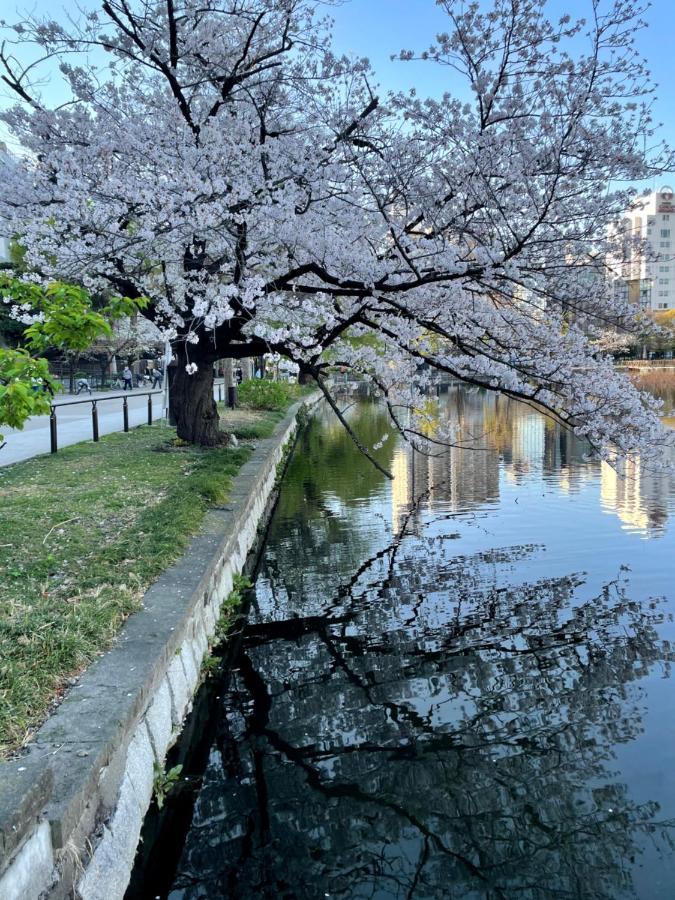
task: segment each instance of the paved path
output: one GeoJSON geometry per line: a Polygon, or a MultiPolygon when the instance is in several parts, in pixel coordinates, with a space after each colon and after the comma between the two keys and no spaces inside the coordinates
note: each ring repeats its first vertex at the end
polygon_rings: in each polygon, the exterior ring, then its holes
{"type": "MultiPolygon", "coordinates": [[[[40,416],[28,419],[22,431],[1,428],[6,444],[0,451],[0,467],[50,452],[49,416],[40,416]]],[[[91,403],[66,406],[67,401],[89,399],[86,393],[78,396],[67,394],[58,394],[55,402],[56,410],[59,448],[92,439],[91,403]]],[[[97,400],[100,435],[123,430],[122,391],[102,392],[94,391],[90,398],[97,400]]],[[[128,402],[130,427],[147,423],[147,396],[139,396],[139,391],[126,392],[128,402]]],[[[153,421],[162,418],[163,390],[152,391],[153,421]]],[[[214,390],[214,395],[218,400],[218,386],[214,390]]]]}

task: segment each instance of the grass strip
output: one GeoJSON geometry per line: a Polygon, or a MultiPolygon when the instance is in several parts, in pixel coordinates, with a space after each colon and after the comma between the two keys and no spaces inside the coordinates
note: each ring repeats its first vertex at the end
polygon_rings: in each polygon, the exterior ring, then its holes
{"type": "MultiPolygon", "coordinates": [[[[9,755],[33,736],[34,731],[74,677],[111,644],[122,622],[137,608],[148,585],[183,552],[211,504],[225,501],[234,475],[252,453],[249,445],[209,449],[176,445],[174,430],[160,424],[103,437],[98,444],[84,443],[65,448],[56,455],[35,458],[0,470],[0,757],[9,755]]],[[[242,440],[271,436],[283,412],[234,412],[223,415],[225,428],[242,440]]]]}

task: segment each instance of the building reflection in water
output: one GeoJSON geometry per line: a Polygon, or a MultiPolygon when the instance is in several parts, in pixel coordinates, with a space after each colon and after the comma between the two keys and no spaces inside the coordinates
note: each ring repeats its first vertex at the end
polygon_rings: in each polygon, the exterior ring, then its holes
{"type": "Polygon", "coordinates": [[[616,466],[589,459],[587,443],[525,404],[480,390],[455,387],[442,400],[444,417],[455,423],[457,433],[456,444],[446,451],[426,455],[399,444],[393,458],[392,521],[396,529],[413,503],[422,497],[421,509],[443,501],[454,511],[475,509],[485,504],[494,504],[500,497],[500,473],[508,484],[517,484],[533,476],[554,484],[557,491],[573,494],[600,477],[600,501],[603,509],[616,515],[626,526],[647,536],[659,532],[667,520],[669,499],[673,493],[672,476],[645,471],[638,461],[616,466]]]}
{"type": "Polygon", "coordinates": [[[657,533],[664,528],[668,517],[668,499],[671,492],[669,475],[644,472],[638,459],[622,463],[617,463],[615,467],[603,462],[601,472],[601,502],[604,509],[616,514],[627,529],[636,531],[646,534],[657,533]]]}

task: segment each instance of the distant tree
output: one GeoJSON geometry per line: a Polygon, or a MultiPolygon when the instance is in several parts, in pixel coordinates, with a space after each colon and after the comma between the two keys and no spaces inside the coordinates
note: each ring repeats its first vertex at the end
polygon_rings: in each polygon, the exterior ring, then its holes
{"type": "Polygon", "coordinates": [[[51,348],[76,357],[88,348],[101,335],[112,335],[112,325],[116,320],[134,313],[143,302],[112,298],[95,308],[91,298],[85,290],[76,286],[55,282],[46,285],[18,278],[10,272],[0,274],[0,295],[13,320],[22,325],[21,348],[0,348],[0,425],[19,429],[31,415],[38,415],[49,411],[52,395],[61,387],[50,374],[48,364],[39,354],[51,348]]]}
{"type": "Polygon", "coordinates": [[[494,0],[483,5],[440,0],[449,24],[422,56],[464,82],[472,99],[421,99],[415,94],[375,95],[368,63],[335,57],[313,0],[101,0],[99,10],[67,24],[28,17],[9,31],[0,58],[4,79],[20,102],[1,116],[27,152],[24,160],[5,161],[0,211],[25,238],[27,263],[46,278],[77,282],[90,290],[150,299],[144,313],[171,338],[178,364],[171,401],[180,437],[208,445],[220,440],[212,387],[214,360],[279,352],[314,377],[335,406],[321,375],[335,362],[375,380],[400,431],[411,440],[423,441],[423,427],[402,408],[414,409],[431,373],[445,373],[537,404],[606,453],[610,444],[623,453],[661,454],[665,437],[653,408],[591,343],[592,332],[611,322],[631,331],[634,309],[612,298],[602,271],[610,248],[607,231],[634,194],[607,187],[650,177],[673,165],[671,153],[654,145],[649,75],[633,44],[643,7],[631,0],[588,0],[588,20],[547,19],[544,0],[494,0]],[[59,64],[71,101],[49,109],[41,97],[26,45],[59,64]],[[571,319],[574,308],[584,309],[584,330],[571,319]],[[379,342],[353,342],[373,333],[379,342]]]}
{"type": "Polygon", "coordinates": [[[157,352],[156,339],[149,333],[152,327],[148,322],[135,315],[120,319],[114,323],[110,336],[102,336],[88,349],[88,356],[96,361],[100,367],[102,383],[110,373],[113,362],[119,357],[129,360],[156,356],[157,352]]]}
{"type": "Polygon", "coordinates": [[[595,339],[595,346],[604,352],[610,353],[615,357],[629,356],[646,358],[649,353],[675,352],[675,310],[667,310],[645,314],[642,319],[642,327],[637,327],[637,321],[633,330],[627,332],[621,329],[609,328],[601,332],[595,339]]]}
{"type": "Polygon", "coordinates": [[[657,340],[657,349],[674,352],[675,350],[675,309],[669,310],[655,313],[654,318],[656,323],[660,330],[657,340]]]}

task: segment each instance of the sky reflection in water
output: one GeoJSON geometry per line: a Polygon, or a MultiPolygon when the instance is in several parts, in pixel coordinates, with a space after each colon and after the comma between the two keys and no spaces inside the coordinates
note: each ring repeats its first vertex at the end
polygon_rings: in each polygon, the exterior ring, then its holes
{"type": "MultiPolygon", "coordinates": [[[[675,707],[671,677],[675,487],[668,476],[652,476],[635,467],[622,479],[608,466],[585,460],[585,446],[526,407],[473,390],[452,390],[445,409],[482,450],[456,449],[431,461],[390,439],[378,453],[397,477],[390,485],[354,449],[338,424],[325,414],[302,436],[281,492],[238,661],[217,708],[216,733],[170,898],[461,898],[465,900],[584,898],[657,900],[675,895],[675,773],[675,707]]],[[[375,406],[354,408],[351,421],[370,445],[382,435],[387,420],[375,406]]]]}

